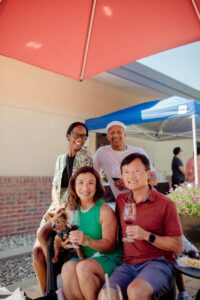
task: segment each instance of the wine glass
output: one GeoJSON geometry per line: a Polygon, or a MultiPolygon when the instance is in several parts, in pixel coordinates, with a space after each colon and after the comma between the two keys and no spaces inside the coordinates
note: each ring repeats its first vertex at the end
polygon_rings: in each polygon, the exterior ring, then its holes
{"type": "MultiPolygon", "coordinates": [[[[71,226],[71,227],[70,231],[77,230],[79,228],[80,224],[80,217],[79,210],[70,210],[69,213],[69,223],[71,226]]],[[[78,248],[79,246],[75,244],[72,244],[71,248],[78,248]]]]}
{"type": "Polygon", "coordinates": [[[109,293],[109,291],[105,289],[103,289],[102,295],[100,299],[101,300],[121,300],[123,299],[121,293],[120,295],[116,289],[112,289],[112,293],[109,293]]]}
{"type": "Polygon", "coordinates": [[[110,285],[108,275],[109,274],[105,274],[105,289],[102,290],[102,294],[101,295],[100,300],[123,300],[123,299],[120,287],[117,284],[116,289],[111,288],[113,289],[112,290],[111,292],[110,285]]]}
{"type": "Polygon", "coordinates": [[[120,175],[118,168],[112,168],[112,170],[111,175],[114,182],[120,179],[119,173],[120,175]]]}
{"type": "MultiPolygon", "coordinates": [[[[135,203],[130,202],[126,202],[128,203],[125,203],[123,215],[124,220],[127,225],[133,225],[133,224],[136,219],[136,207],[135,203]]],[[[133,239],[129,237],[124,237],[126,238],[122,238],[123,243],[124,242],[127,242],[131,243],[135,241],[133,239]]]]}

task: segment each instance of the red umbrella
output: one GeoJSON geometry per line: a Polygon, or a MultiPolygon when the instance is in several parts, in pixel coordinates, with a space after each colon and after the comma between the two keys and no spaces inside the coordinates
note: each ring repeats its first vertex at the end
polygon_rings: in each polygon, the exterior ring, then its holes
{"type": "Polygon", "coordinates": [[[200,5],[200,0],[84,0],[0,0],[0,54],[55,72],[80,80],[110,69],[165,50],[200,40],[200,23],[198,17],[200,5]]]}

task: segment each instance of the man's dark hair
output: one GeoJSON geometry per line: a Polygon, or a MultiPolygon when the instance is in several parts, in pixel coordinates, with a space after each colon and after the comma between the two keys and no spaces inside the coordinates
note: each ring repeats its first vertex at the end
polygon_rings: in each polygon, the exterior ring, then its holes
{"type": "Polygon", "coordinates": [[[120,167],[122,173],[122,167],[126,165],[128,165],[133,161],[136,159],[138,159],[142,162],[146,169],[146,170],[150,170],[150,163],[148,158],[144,155],[140,153],[133,153],[125,157],[122,161],[120,167]]]}
{"type": "Polygon", "coordinates": [[[175,147],[173,150],[173,154],[176,155],[180,153],[181,152],[181,148],[179,147],[175,147]]]}
{"type": "Polygon", "coordinates": [[[83,126],[84,127],[86,131],[86,135],[88,136],[88,129],[86,125],[84,123],[80,122],[75,122],[73,123],[68,127],[66,135],[67,133],[67,136],[70,135],[74,128],[78,126],[83,126]]]}

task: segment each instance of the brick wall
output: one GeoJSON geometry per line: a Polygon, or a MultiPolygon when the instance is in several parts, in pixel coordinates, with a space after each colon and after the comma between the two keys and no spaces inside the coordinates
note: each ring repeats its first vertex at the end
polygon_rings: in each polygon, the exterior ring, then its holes
{"type": "Polygon", "coordinates": [[[0,236],[20,234],[23,233],[31,233],[35,232],[38,227],[42,217],[51,202],[51,197],[52,177],[0,177],[0,236]]]}

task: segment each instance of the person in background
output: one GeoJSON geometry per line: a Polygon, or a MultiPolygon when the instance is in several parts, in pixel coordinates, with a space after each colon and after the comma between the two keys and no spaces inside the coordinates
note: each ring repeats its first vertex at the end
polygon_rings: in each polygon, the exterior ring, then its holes
{"type": "MultiPolygon", "coordinates": [[[[121,259],[122,255],[122,250],[116,246],[117,232],[117,220],[113,210],[102,199],[104,192],[99,175],[92,167],[82,167],[71,177],[69,185],[69,195],[68,199],[67,210],[78,210],[80,218],[80,225],[78,229],[71,231],[69,236],[71,244],[77,244],[82,245],[84,260],[81,261],[77,258],[73,258],[64,264],[61,271],[62,285],[65,298],[68,300],[96,299],[100,289],[105,280],[104,273],[111,274],[121,259]]],[[[64,241],[62,245],[66,245],[64,241]]]]}
{"type": "MultiPolygon", "coordinates": [[[[124,158],[121,164],[121,170],[124,181],[129,191],[118,196],[116,203],[116,213],[120,223],[122,238],[127,237],[130,242],[124,241],[123,245],[124,249],[124,256],[123,263],[115,269],[110,278],[111,293],[115,293],[116,286],[119,285],[123,294],[124,299],[137,300],[157,299],[166,294],[171,288],[174,281],[174,263],[177,255],[181,252],[183,247],[182,234],[182,230],[178,214],[174,203],[171,199],[157,191],[148,184],[148,178],[150,174],[150,164],[148,158],[142,154],[138,153],[133,153],[124,158]],[[127,217],[124,209],[128,202],[131,206],[136,208],[134,214],[128,216],[132,218],[132,223],[126,224],[127,217]]],[[[105,284],[100,293],[99,298],[100,300],[105,284]]]]}
{"type": "MultiPolygon", "coordinates": [[[[93,163],[94,163],[94,167],[99,173],[102,169],[104,171],[108,181],[111,189],[116,199],[119,194],[124,192],[126,188],[124,182],[125,181],[121,178],[120,165],[122,160],[128,155],[132,153],[141,153],[148,157],[147,153],[141,148],[134,146],[125,144],[126,131],[126,127],[124,123],[117,121],[112,121],[107,125],[106,130],[107,134],[107,138],[110,143],[110,145],[103,146],[98,149],[95,153],[93,163]]],[[[149,180],[149,184],[156,185],[157,181],[156,174],[154,169],[151,164],[151,172],[149,180]]]]}
{"type": "Polygon", "coordinates": [[[69,144],[69,148],[68,152],[63,154],[59,155],[56,161],[55,170],[52,186],[52,202],[49,208],[43,217],[39,228],[37,232],[37,236],[36,241],[33,248],[33,262],[35,271],[42,294],[45,294],[46,290],[46,282],[47,272],[46,270],[47,242],[52,233],[51,222],[48,222],[48,212],[53,211],[59,210],[66,203],[67,199],[67,193],[70,176],[81,167],[84,166],[92,166],[93,164],[92,159],[88,151],[84,146],[88,136],[88,130],[85,124],[80,122],[73,122],[67,130],[66,137],[69,144]]]}
{"type": "Polygon", "coordinates": [[[174,156],[172,160],[171,166],[172,172],[172,186],[174,190],[178,185],[184,183],[185,179],[186,171],[183,164],[182,160],[180,159],[182,152],[181,148],[179,147],[177,147],[173,149],[173,152],[174,156]]]}
{"type": "MultiPolygon", "coordinates": [[[[194,157],[192,157],[187,161],[186,166],[186,173],[187,181],[191,183],[194,183],[195,182],[194,167],[194,157]]],[[[200,184],[200,142],[197,142],[197,158],[198,174],[198,184],[200,184]]]]}

